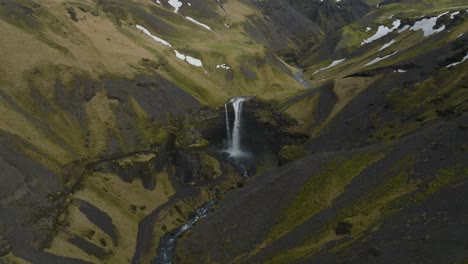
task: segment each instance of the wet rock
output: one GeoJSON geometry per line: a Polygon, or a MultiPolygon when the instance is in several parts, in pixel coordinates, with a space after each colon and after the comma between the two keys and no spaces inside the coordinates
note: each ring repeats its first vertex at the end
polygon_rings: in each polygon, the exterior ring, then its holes
{"type": "Polygon", "coordinates": [[[198,181],[202,180],[201,173],[201,167],[199,154],[193,153],[189,153],[182,150],[177,150],[175,165],[176,169],[176,176],[178,181],[185,184],[193,184],[198,181]]]}
{"type": "Polygon", "coordinates": [[[373,246],[372,246],[368,248],[368,253],[373,256],[380,256],[382,254],[380,250],[377,248],[373,246]]]}
{"type": "Polygon", "coordinates": [[[0,257],[2,257],[10,253],[12,249],[12,247],[10,243],[5,236],[1,235],[0,236],[0,257]]]}
{"type": "Polygon", "coordinates": [[[71,19],[76,22],[78,22],[78,20],[76,12],[74,8],[72,7],[68,7],[67,9],[67,13],[69,14],[71,19]]]}
{"type": "Polygon", "coordinates": [[[100,241],[101,245],[105,247],[107,246],[107,243],[105,239],[103,238],[101,238],[100,241]]]}
{"type": "Polygon", "coordinates": [[[336,235],[342,235],[351,234],[352,226],[352,224],[344,221],[339,221],[335,230],[336,235]]]}

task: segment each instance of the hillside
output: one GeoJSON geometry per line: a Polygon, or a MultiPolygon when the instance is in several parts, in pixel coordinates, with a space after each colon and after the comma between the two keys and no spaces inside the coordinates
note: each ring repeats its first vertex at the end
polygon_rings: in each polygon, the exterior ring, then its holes
{"type": "Polygon", "coordinates": [[[162,239],[193,217],[194,210],[209,201],[218,202],[210,213],[177,241],[173,263],[463,263],[468,260],[466,245],[468,213],[466,151],[467,108],[468,6],[464,1],[368,0],[299,0],[182,0],[95,0],[73,1],[47,0],[0,0],[0,170],[0,263],[153,263],[162,239]],[[227,112],[230,98],[245,96],[241,133],[243,147],[254,155],[238,160],[223,152],[227,140],[225,119],[238,118],[227,112]]]}

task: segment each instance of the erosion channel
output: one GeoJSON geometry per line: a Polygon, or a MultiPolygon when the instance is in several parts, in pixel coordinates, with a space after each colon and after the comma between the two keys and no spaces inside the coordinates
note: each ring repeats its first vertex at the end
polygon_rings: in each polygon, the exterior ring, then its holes
{"type": "MultiPolygon", "coordinates": [[[[232,164],[243,177],[244,181],[260,172],[266,168],[278,166],[278,153],[281,147],[281,143],[278,139],[280,131],[276,128],[270,127],[273,125],[258,122],[258,110],[269,106],[269,104],[264,102],[258,102],[254,97],[248,96],[231,98],[223,107],[224,113],[218,111],[217,120],[213,122],[203,132],[203,136],[209,140],[211,146],[209,151],[215,156],[225,162],[232,164]],[[243,106],[247,106],[245,112],[243,106]]],[[[215,198],[203,204],[193,212],[185,223],[174,230],[165,234],[160,240],[156,258],[151,262],[157,264],[168,264],[172,262],[178,238],[193,227],[197,222],[209,214],[218,200],[219,199],[215,198]]],[[[243,183],[237,186],[242,187],[243,183]]]]}

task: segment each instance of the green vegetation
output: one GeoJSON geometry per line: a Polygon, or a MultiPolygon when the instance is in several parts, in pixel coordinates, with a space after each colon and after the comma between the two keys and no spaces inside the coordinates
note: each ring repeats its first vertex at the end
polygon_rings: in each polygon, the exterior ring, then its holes
{"type": "Polygon", "coordinates": [[[312,256],[320,250],[327,243],[341,239],[343,235],[337,234],[336,229],[338,223],[343,222],[348,223],[350,230],[349,235],[351,239],[341,242],[329,250],[335,252],[343,250],[354,241],[361,239],[365,236],[368,231],[375,231],[383,219],[384,219],[394,212],[393,202],[403,196],[417,189],[417,182],[411,180],[412,169],[414,165],[414,157],[409,155],[387,172],[385,172],[385,180],[370,191],[352,202],[352,204],[343,209],[336,214],[335,218],[330,219],[317,233],[309,235],[312,237],[299,245],[289,250],[280,252],[266,263],[284,263],[285,261],[302,260],[312,256]]]}
{"type": "Polygon", "coordinates": [[[467,169],[463,170],[459,168],[448,168],[439,170],[432,180],[427,183],[427,185],[423,186],[421,191],[417,192],[412,198],[412,202],[422,202],[433,194],[445,188],[458,180],[468,177],[468,173],[467,169]]]}
{"type": "Polygon", "coordinates": [[[210,180],[214,180],[218,178],[222,174],[220,162],[215,158],[209,155],[203,155],[201,159],[201,175],[207,179],[210,180]]]}
{"type": "Polygon", "coordinates": [[[273,227],[264,243],[270,243],[299,226],[312,217],[321,211],[329,207],[337,197],[343,193],[346,187],[354,178],[371,165],[384,157],[385,153],[372,151],[362,155],[357,155],[351,158],[343,157],[322,164],[320,173],[311,177],[304,184],[300,191],[295,195],[292,203],[285,208],[280,219],[279,224],[273,227]]]}
{"type": "Polygon", "coordinates": [[[289,146],[284,146],[281,150],[279,154],[281,159],[283,159],[287,161],[291,161],[296,160],[302,158],[306,156],[306,152],[303,146],[299,145],[293,145],[289,146]]]}

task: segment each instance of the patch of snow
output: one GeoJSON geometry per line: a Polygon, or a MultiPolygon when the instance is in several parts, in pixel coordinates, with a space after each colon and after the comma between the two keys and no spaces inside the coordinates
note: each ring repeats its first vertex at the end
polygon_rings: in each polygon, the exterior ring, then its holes
{"type": "Polygon", "coordinates": [[[432,17],[428,19],[426,18],[422,19],[424,20],[417,21],[413,24],[415,25],[411,27],[411,30],[416,31],[420,30],[421,28],[423,31],[424,37],[427,37],[433,34],[438,33],[445,29],[445,25],[443,25],[439,28],[438,29],[434,29],[434,27],[437,21],[437,17],[432,17]]]}
{"type": "Polygon", "coordinates": [[[406,70],[398,69],[399,70],[394,70],[394,73],[406,73],[407,71],[406,70]]]}
{"type": "Polygon", "coordinates": [[[229,25],[225,23],[224,26],[228,28],[231,27],[229,25]]]}
{"type": "Polygon", "coordinates": [[[396,54],[399,51],[395,51],[395,52],[386,56],[382,57],[378,57],[375,59],[364,65],[365,66],[373,65],[374,64],[378,62],[388,58],[396,54]]]}
{"type": "Polygon", "coordinates": [[[399,28],[398,33],[401,33],[409,29],[411,27],[409,25],[405,25],[400,29],[399,28]]]}
{"type": "Polygon", "coordinates": [[[423,19],[415,22],[415,23],[411,28],[412,32],[413,31],[423,30],[423,33],[424,37],[430,36],[430,35],[441,32],[445,29],[445,25],[443,25],[439,28],[437,29],[433,29],[437,22],[437,19],[446,14],[447,13],[444,13],[436,17],[426,18],[423,19]]]}
{"type": "Polygon", "coordinates": [[[187,16],[186,19],[200,26],[205,28],[206,29],[211,31],[211,28],[207,25],[197,21],[198,20],[196,20],[192,18],[187,16]]]}
{"type": "Polygon", "coordinates": [[[180,8],[183,4],[183,3],[178,0],[168,0],[168,2],[170,5],[174,7],[174,12],[177,13],[178,13],[178,12],[180,8]]]}
{"type": "Polygon", "coordinates": [[[202,61],[200,60],[187,55],[186,57],[186,61],[190,64],[197,67],[203,67],[202,61]]]}
{"type": "Polygon", "coordinates": [[[388,43],[384,44],[378,51],[380,51],[387,48],[396,42],[396,40],[394,39],[392,40],[388,43]]]}
{"type": "Polygon", "coordinates": [[[216,68],[219,69],[224,69],[228,70],[232,68],[231,67],[224,63],[224,64],[217,65],[216,68]]]}
{"type": "Polygon", "coordinates": [[[459,36],[457,38],[457,39],[463,36],[465,34],[463,33],[459,34],[459,36]]]}
{"type": "Polygon", "coordinates": [[[329,66],[322,68],[319,69],[314,72],[313,74],[315,74],[324,70],[328,69],[337,65],[343,62],[344,60],[345,62],[345,57],[344,59],[336,60],[332,62],[329,66]]]}
{"type": "Polygon", "coordinates": [[[189,6],[191,6],[191,3],[189,2],[186,4],[189,6]]]}
{"type": "Polygon", "coordinates": [[[457,11],[450,14],[450,16],[451,20],[452,19],[456,18],[454,17],[460,14],[460,11],[457,11]]]}
{"type": "Polygon", "coordinates": [[[183,60],[192,65],[198,67],[203,67],[202,62],[201,60],[197,59],[187,55],[180,53],[176,50],[174,50],[176,57],[180,59],[181,60],[183,60]]]}
{"type": "Polygon", "coordinates": [[[401,20],[397,19],[399,20],[396,20],[392,23],[393,27],[391,28],[385,27],[387,26],[380,25],[377,31],[374,35],[369,38],[362,41],[361,45],[362,45],[373,42],[374,41],[383,37],[397,29],[401,24],[401,20]]]}
{"type": "Polygon", "coordinates": [[[464,57],[460,62],[456,62],[451,64],[445,67],[449,68],[452,67],[453,67],[462,63],[468,59],[468,51],[467,53],[464,57]]]}
{"type": "Polygon", "coordinates": [[[172,45],[168,42],[158,37],[151,34],[147,29],[142,26],[138,25],[136,25],[136,28],[143,32],[145,34],[149,36],[155,40],[156,41],[168,47],[172,47],[172,45]]]}
{"type": "Polygon", "coordinates": [[[180,53],[176,50],[174,50],[175,53],[177,58],[178,58],[185,61],[186,57],[185,55],[180,53]]]}
{"type": "Polygon", "coordinates": [[[156,4],[162,5],[163,4],[159,1],[161,0],[156,0],[156,2],[155,0],[156,4]]]}
{"type": "Polygon", "coordinates": [[[371,27],[367,27],[366,30],[367,33],[369,31],[373,29],[371,27]]]}

